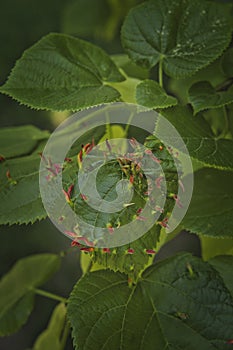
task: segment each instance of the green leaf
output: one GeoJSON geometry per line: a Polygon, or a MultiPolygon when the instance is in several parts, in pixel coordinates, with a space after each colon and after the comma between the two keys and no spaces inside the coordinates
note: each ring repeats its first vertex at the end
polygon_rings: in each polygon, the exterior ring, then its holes
{"type": "MultiPolygon", "coordinates": [[[[91,258],[94,264],[102,265],[103,268],[110,268],[116,271],[121,271],[130,275],[133,279],[137,278],[139,274],[151,260],[149,255],[144,251],[147,249],[155,249],[159,237],[160,225],[156,226],[139,239],[131,243],[114,249],[110,249],[110,252],[103,252],[102,249],[95,248],[91,254],[91,258]],[[134,250],[134,254],[128,254],[127,252],[130,248],[134,250]]],[[[137,209],[145,207],[146,199],[143,195],[146,189],[144,184],[140,192],[136,186],[132,200],[134,204],[126,207],[120,211],[115,213],[107,213],[96,210],[88,205],[88,198],[85,203],[80,195],[80,191],[77,182],[77,170],[73,169],[73,174],[69,173],[67,178],[64,177],[64,187],[69,187],[70,183],[74,183],[75,187],[72,199],[74,210],[77,213],[89,224],[93,226],[93,232],[89,233],[88,241],[95,241],[95,234],[98,238],[98,227],[106,227],[109,223],[113,226],[115,231],[118,224],[122,226],[134,219],[137,209]]],[[[110,162],[102,166],[98,173],[97,182],[97,187],[100,197],[109,201],[115,199],[116,193],[116,185],[125,176],[117,162],[110,162]]],[[[82,227],[78,227],[78,231],[83,235],[88,233],[83,231],[82,227]]],[[[135,186],[137,180],[135,178],[135,186]]]]}
{"type": "Polygon", "coordinates": [[[233,257],[231,256],[218,256],[209,260],[209,264],[211,264],[214,268],[214,269],[218,271],[228,289],[231,293],[231,294],[233,298],[233,276],[232,272],[233,268],[233,257]]]}
{"type": "Polygon", "coordinates": [[[31,223],[39,219],[45,218],[46,214],[40,198],[39,185],[39,168],[40,158],[39,153],[42,149],[49,136],[49,132],[40,130],[33,126],[27,125],[25,126],[4,128],[0,130],[0,156],[4,157],[0,164],[0,185],[1,191],[0,212],[0,224],[31,223]]]}
{"type": "MultiPolygon", "coordinates": [[[[201,162],[206,166],[227,170],[233,170],[233,140],[219,139],[215,138],[208,124],[202,116],[194,117],[190,110],[185,107],[177,106],[170,108],[161,110],[160,113],[170,121],[180,134],[184,141],[192,158],[201,162]]],[[[172,143],[176,144],[176,140],[171,140],[172,143]]],[[[162,130],[160,130],[161,134],[162,130]]]]}
{"type": "Polygon", "coordinates": [[[200,349],[211,350],[228,348],[227,341],[232,338],[232,325],[233,299],[216,271],[208,264],[188,254],[183,254],[163,261],[146,270],[138,284],[129,289],[125,275],[108,271],[99,271],[87,274],[77,283],[71,294],[68,305],[68,316],[73,330],[72,335],[74,339],[75,349],[119,349],[123,350],[146,349],[186,349],[193,350],[200,349]]]}
{"type": "MultiPolygon", "coordinates": [[[[105,144],[106,140],[119,138],[119,142],[115,141],[114,147],[112,149],[113,152],[118,152],[121,154],[125,154],[127,151],[127,144],[126,140],[123,140],[127,137],[125,129],[120,125],[112,125],[106,124],[106,132],[98,142],[98,144],[103,143],[105,144]]],[[[101,149],[101,146],[99,146],[99,149],[101,149]]]]}
{"type": "Polygon", "coordinates": [[[5,336],[7,336],[18,331],[27,321],[33,309],[34,305],[34,294],[32,293],[27,293],[27,294],[23,296],[11,306],[9,308],[6,313],[0,316],[0,337],[5,336]]]}
{"type": "Polygon", "coordinates": [[[224,50],[230,43],[232,30],[229,6],[225,6],[211,2],[199,0],[194,1],[190,0],[179,0],[175,1],[171,0],[151,0],[132,9],[127,16],[122,29],[122,43],[125,50],[133,61],[145,67],[150,68],[162,61],[165,72],[172,77],[179,78],[191,75],[214,60],[221,55],[224,50]]]}
{"type": "Polygon", "coordinates": [[[9,158],[21,156],[29,154],[38,146],[39,142],[43,140],[48,139],[49,135],[49,132],[40,130],[34,126],[30,125],[15,127],[4,128],[0,129],[0,149],[1,155],[5,158],[9,158]]]}
{"type": "Polygon", "coordinates": [[[232,78],[233,76],[233,48],[229,48],[224,54],[222,58],[222,68],[225,74],[228,78],[232,78]]]}
{"type": "Polygon", "coordinates": [[[226,91],[221,91],[217,92],[211,85],[209,82],[205,81],[206,82],[199,82],[191,86],[189,90],[189,101],[193,107],[194,111],[194,115],[201,111],[207,109],[214,108],[218,108],[224,106],[233,102],[233,86],[231,87],[226,91]]]}
{"type": "Polygon", "coordinates": [[[58,269],[60,265],[60,256],[53,254],[41,254],[39,255],[35,255],[24,258],[18,261],[6,275],[1,279],[0,284],[0,335],[3,336],[17,331],[26,321],[33,307],[33,289],[45,283],[58,269]]]}
{"type": "Polygon", "coordinates": [[[92,253],[91,258],[94,263],[93,266],[95,268],[90,270],[93,271],[102,266],[103,269],[107,269],[109,268],[114,271],[118,271],[126,273],[132,281],[136,281],[142,271],[153,262],[153,257],[145,252],[148,249],[155,250],[159,241],[160,227],[155,225],[151,230],[138,239],[127,245],[111,249],[109,253],[105,253],[100,250],[96,250],[92,253]],[[128,254],[128,249],[133,250],[134,254],[128,254]]]}
{"type": "Polygon", "coordinates": [[[229,139],[227,138],[232,139],[230,132],[229,122],[230,116],[228,118],[228,110],[227,106],[224,106],[220,108],[215,108],[204,111],[203,112],[202,114],[204,118],[208,123],[210,126],[213,133],[217,140],[218,139],[224,138],[229,139]]]}
{"type": "Polygon", "coordinates": [[[222,239],[217,237],[212,237],[200,236],[201,245],[202,249],[202,257],[204,260],[208,260],[216,256],[221,255],[233,255],[233,238],[226,238],[222,239]]]}
{"type": "MultiPolygon", "coordinates": [[[[71,200],[73,210],[86,222],[93,227],[88,229],[80,223],[79,227],[74,227],[76,236],[84,236],[91,242],[98,242],[99,236],[99,228],[111,227],[113,235],[112,243],[115,236],[117,241],[117,228],[123,226],[136,219],[146,219],[137,214],[144,208],[148,198],[146,193],[148,189],[145,177],[141,177],[139,173],[134,172],[133,162],[128,162],[128,172],[125,173],[119,161],[106,161],[100,168],[96,180],[96,186],[100,197],[106,201],[110,201],[115,200],[117,183],[123,179],[128,181],[133,174],[133,189],[134,191],[131,203],[125,202],[125,206],[121,209],[112,213],[107,212],[93,208],[89,203],[89,199],[84,190],[81,194],[86,196],[85,201],[80,194],[80,189],[78,185],[77,178],[78,167],[73,166],[70,172],[67,172],[67,176],[63,176],[64,189],[68,189],[72,183],[74,187],[71,200]]],[[[163,212],[153,226],[143,236],[136,240],[137,236],[132,231],[126,233],[132,242],[113,249],[105,250],[98,248],[92,248],[93,251],[89,252],[94,265],[98,264],[105,268],[109,268],[115,271],[125,272],[135,281],[145,267],[153,261],[147,250],[151,250],[155,251],[159,238],[161,226],[161,221],[169,216],[175,204],[175,200],[168,194],[177,192],[177,172],[171,157],[169,153],[158,151],[163,155],[164,159],[162,166],[166,175],[167,195],[166,201],[163,212]]],[[[111,131],[117,132],[116,137],[125,130],[115,126],[108,131],[106,136],[113,137],[111,131]]],[[[151,208],[152,214],[155,208],[155,204],[151,202],[151,208]]],[[[151,181],[155,181],[157,175],[152,175],[151,181]]],[[[92,167],[95,163],[95,159],[93,154],[92,159],[92,167]]],[[[90,171],[85,171],[82,175],[87,176],[90,171]]],[[[119,145],[114,141],[114,147],[119,145]]],[[[84,266],[85,271],[87,266],[84,266]]]]}
{"type": "Polygon", "coordinates": [[[232,172],[222,171],[215,169],[204,168],[195,173],[194,184],[194,190],[191,202],[187,213],[183,221],[183,227],[191,232],[210,237],[216,237],[233,238],[233,200],[232,193],[233,189],[232,172]]]}
{"type": "Polygon", "coordinates": [[[220,57],[206,67],[202,68],[193,75],[191,77],[187,77],[182,79],[170,79],[168,82],[168,87],[169,91],[173,93],[174,95],[178,97],[179,101],[183,104],[188,104],[188,91],[193,84],[202,81],[209,81],[212,86],[216,87],[220,85],[227,78],[223,72],[221,64],[221,57],[220,57]]]}
{"type": "Polygon", "coordinates": [[[58,304],[54,310],[49,323],[47,329],[42,332],[37,339],[33,347],[33,350],[61,350],[63,349],[61,339],[62,341],[62,336],[63,334],[66,321],[66,309],[65,304],[62,303],[58,304]]]}
{"type": "Polygon", "coordinates": [[[40,156],[37,154],[33,154],[29,156],[7,160],[0,164],[0,178],[1,190],[0,213],[0,224],[22,224],[33,223],[37,220],[41,220],[47,216],[41,200],[39,188],[39,172],[40,156]],[[7,177],[7,171],[10,174],[10,178],[7,177]]]}
{"type": "Polygon", "coordinates": [[[137,103],[143,106],[151,108],[165,108],[176,105],[177,103],[177,99],[171,96],[167,95],[166,91],[161,87],[159,85],[156,81],[150,80],[144,80],[144,81],[138,84],[136,90],[136,97],[137,103]]]}
{"type": "Polygon", "coordinates": [[[139,79],[128,77],[125,81],[118,83],[109,83],[109,85],[116,89],[120,94],[121,96],[121,101],[127,102],[128,103],[132,103],[136,104],[135,93],[136,95],[136,88],[138,84],[140,81],[139,79]]]}
{"type": "Polygon", "coordinates": [[[86,107],[115,101],[119,99],[120,95],[116,90],[106,84],[109,82],[121,82],[124,78],[108,55],[101,49],[85,41],[62,34],[48,34],[26,51],[17,62],[10,75],[6,83],[0,88],[0,92],[7,94],[22,103],[34,108],[53,110],[79,110],[86,107]]]}

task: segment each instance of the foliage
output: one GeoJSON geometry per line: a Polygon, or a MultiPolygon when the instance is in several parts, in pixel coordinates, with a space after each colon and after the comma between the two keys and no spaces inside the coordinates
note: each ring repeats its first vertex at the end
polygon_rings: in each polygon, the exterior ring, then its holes
{"type": "MultiPolygon", "coordinates": [[[[183,228],[201,237],[202,257],[197,259],[187,252],[153,264],[153,256],[172,236],[165,232],[166,220],[171,214],[177,198],[178,177],[175,161],[154,134],[149,136],[129,126],[107,124],[105,128],[99,127],[82,136],[72,147],[63,165],[63,189],[70,206],[90,223],[113,230],[136,218],[140,220],[140,210],[146,205],[148,189],[144,174],[137,170],[132,159],[105,162],[96,179],[100,197],[110,201],[116,198],[116,184],[122,179],[128,180],[134,187],[133,203],[118,213],[100,213],[91,207],[81,195],[77,182],[86,143],[98,144],[114,138],[137,138],[148,148],[155,159],[162,159],[161,165],[165,174],[168,191],[165,207],[155,225],[141,238],[121,247],[111,248],[97,248],[74,239],[72,245],[79,249],[83,275],[67,299],[37,288],[56,272],[60,265],[61,256],[50,254],[35,255],[19,260],[2,279],[0,285],[0,336],[6,336],[19,330],[27,320],[33,308],[35,293],[60,301],[54,311],[47,328],[34,343],[33,350],[64,349],[70,326],[75,349],[198,349],[228,349],[233,342],[232,316],[233,312],[232,254],[233,250],[233,199],[232,195],[233,147],[233,91],[232,4],[206,0],[150,0],[138,5],[136,1],[127,1],[123,11],[118,11],[121,0],[101,1],[100,11],[89,16],[84,15],[81,36],[96,36],[108,41],[115,37],[117,29],[124,18],[121,34],[122,46],[126,54],[110,55],[101,48],[87,41],[65,34],[52,33],[45,36],[25,51],[11,72],[5,84],[0,87],[0,92],[31,108],[53,111],[78,111],[86,108],[117,101],[138,104],[157,111],[173,125],[183,138],[193,162],[195,183],[191,204],[175,235],[183,228]],[[92,26],[88,25],[88,19],[92,19],[92,26]]],[[[39,166],[42,152],[50,133],[30,125],[0,129],[0,184],[1,188],[0,225],[31,224],[46,217],[39,191],[39,166]]],[[[66,32],[76,34],[76,28],[72,19],[85,5],[80,1],[67,7],[63,25],[66,32]]],[[[50,163],[48,171],[57,172],[50,163]]],[[[87,1],[95,6],[95,2],[87,1]]]]}

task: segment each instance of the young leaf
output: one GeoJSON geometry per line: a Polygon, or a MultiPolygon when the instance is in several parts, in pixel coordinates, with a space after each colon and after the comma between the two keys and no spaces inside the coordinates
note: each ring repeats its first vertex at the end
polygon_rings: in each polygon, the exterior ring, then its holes
{"type": "Polygon", "coordinates": [[[208,123],[210,126],[214,136],[217,139],[225,138],[228,139],[233,139],[230,135],[230,121],[229,123],[230,117],[230,113],[228,113],[228,106],[224,106],[220,108],[215,108],[204,111],[203,112],[202,114],[204,118],[208,123]]]}
{"type": "Polygon", "coordinates": [[[162,61],[165,72],[171,77],[178,78],[189,76],[219,57],[230,42],[232,28],[231,24],[229,6],[200,0],[193,1],[189,0],[185,1],[181,0],[151,0],[132,9],[127,16],[122,29],[122,44],[128,54],[133,61],[145,67],[150,68],[162,61]]]}
{"type": "Polygon", "coordinates": [[[49,323],[47,329],[42,332],[37,339],[33,347],[33,350],[62,350],[62,344],[62,336],[65,330],[64,329],[66,321],[66,309],[65,304],[61,303],[59,304],[58,304],[54,310],[49,323]]]}
{"type": "Polygon", "coordinates": [[[116,101],[120,96],[117,90],[107,85],[108,82],[119,82],[124,80],[124,78],[108,55],[101,49],[85,41],[69,36],[61,34],[49,34],[24,52],[22,56],[17,62],[10,75],[6,83],[0,88],[0,92],[7,94],[22,103],[34,108],[53,110],[79,110],[86,107],[114,101],[116,101]]]}
{"type": "Polygon", "coordinates": [[[233,87],[231,87],[226,91],[217,92],[211,85],[209,82],[205,81],[206,82],[199,82],[191,86],[189,90],[189,101],[193,107],[194,111],[194,115],[201,111],[207,109],[214,108],[218,108],[224,106],[233,102],[233,87]]]}
{"type": "Polygon", "coordinates": [[[203,81],[209,81],[212,86],[216,87],[220,85],[227,78],[223,72],[221,64],[221,57],[216,60],[208,65],[208,66],[201,69],[191,76],[181,79],[170,79],[168,82],[168,88],[170,92],[177,96],[180,102],[184,105],[188,103],[188,91],[192,85],[198,82],[203,81]]]}
{"type": "Polygon", "coordinates": [[[233,189],[232,172],[222,171],[215,169],[204,168],[195,173],[194,184],[194,190],[189,209],[182,223],[184,228],[190,231],[204,236],[224,238],[233,238],[233,200],[232,193],[233,189]]]}
{"type": "Polygon", "coordinates": [[[123,349],[127,350],[142,349],[187,349],[191,350],[202,349],[210,350],[219,349],[224,349],[228,339],[232,339],[232,325],[233,299],[218,274],[211,266],[188,254],[183,254],[163,261],[146,270],[138,284],[129,289],[125,275],[108,271],[99,271],[87,274],[77,283],[71,294],[68,305],[68,316],[73,330],[72,334],[74,339],[75,349],[123,349]]]}
{"type": "Polygon", "coordinates": [[[39,255],[35,255],[24,258],[18,261],[6,275],[1,279],[0,284],[0,335],[3,336],[17,331],[26,321],[33,307],[33,289],[45,283],[58,269],[60,265],[60,258],[58,255],[50,254],[41,254],[39,255]]]}
{"type": "Polygon", "coordinates": [[[161,87],[159,85],[156,81],[150,80],[144,80],[144,81],[138,84],[136,90],[136,97],[137,103],[143,106],[151,108],[165,108],[176,105],[177,103],[177,99],[171,96],[167,95],[166,91],[161,87]]]}

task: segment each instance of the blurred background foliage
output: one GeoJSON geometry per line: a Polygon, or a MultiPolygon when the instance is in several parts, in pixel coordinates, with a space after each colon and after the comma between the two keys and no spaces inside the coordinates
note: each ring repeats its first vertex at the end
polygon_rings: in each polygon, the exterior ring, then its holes
{"type": "MultiPolygon", "coordinates": [[[[90,41],[102,47],[110,54],[122,53],[120,42],[120,29],[123,19],[131,7],[141,2],[140,0],[30,0],[2,0],[0,15],[0,45],[1,49],[0,60],[0,84],[4,83],[16,61],[22,55],[23,51],[32,45],[43,36],[51,32],[60,32],[70,34],[90,41]]],[[[0,226],[0,237],[1,241],[0,248],[1,260],[0,271],[1,275],[7,272],[16,260],[27,255],[43,252],[57,252],[70,250],[70,241],[59,233],[48,219],[31,226],[27,225],[6,227],[0,226]]],[[[1,110],[0,117],[0,127],[32,124],[42,129],[53,130],[65,118],[70,114],[66,113],[58,113],[32,110],[21,105],[6,96],[0,95],[1,110]]],[[[11,337],[0,339],[0,350],[23,350],[32,347],[36,336],[46,327],[50,315],[55,305],[53,301],[38,296],[36,300],[36,307],[27,324],[23,329],[11,337]]],[[[64,296],[68,295],[74,284],[81,274],[77,252],[75,248],[64,258],[63,267],[45,287],[45,289],[64,296]]],[[[198,255],[199,249],[199,244],[193,235],[187,240],[187,234],[182,235],[174,243],[170,242],[165,250],[160,253],[161,258],[182,249],[191,250],[198,255]]],[[[66,349],[72,349],[71,340],[67,344],[66,349]]]]}

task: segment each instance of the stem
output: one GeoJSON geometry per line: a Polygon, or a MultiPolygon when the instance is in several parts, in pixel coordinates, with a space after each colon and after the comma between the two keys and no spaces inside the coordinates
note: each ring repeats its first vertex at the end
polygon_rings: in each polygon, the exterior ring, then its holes
{"type": "Polygon", "coordinates": [[[159,83],[160,87],[164,88],[163,87],[163,59],[161,58],[159,62],[159,83]]]}
{"type": "Polygon", "coordinates": [[[223,91],[229,88],[233,83],[233,79],[231,78],[221,83],[215,87],[215,89],[218,93],[218,91],[223,91]]]}
{"type": "Polygon", "coordinates": [[[132,120],[134,116],[134,115],[135,114],[131,113],[127,122],[125,129],[125,133],[127,136],[129,128],[132,120]]]}
{"type": "Polygon", "coordinates": [[[61,346],[60,347],[61,349],[65,349],[65,347],[67,340],[70,330],[70,327],[67,320],[66,321],[64,329],[60,343],[61,346]]]}
{"type": "Polygon", "coordinates": [[[34,288],[36,289],[33,289],[34,293],[35,293],[42,296],[58,301],[65,303],[67,303],[67,299],[55,294],[48,292],[44,290],[38,289],[34,288]]]}
{"type": "Polygon", "coordinates": [[[86,271],[85,274],[91,271],[91,269],[93,266],[93,262],[90,258],[90,261],[86,271]]]}

